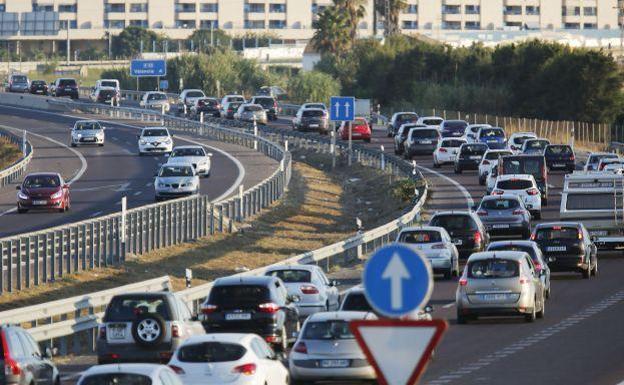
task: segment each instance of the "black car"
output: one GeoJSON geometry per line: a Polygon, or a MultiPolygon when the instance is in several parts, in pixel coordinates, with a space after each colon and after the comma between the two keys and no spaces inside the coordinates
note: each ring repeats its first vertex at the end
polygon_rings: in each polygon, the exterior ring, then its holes
{"type": "Polygon", "coordinates": [[[478,169],[484,155],[489,149],[488,145],[484,143],[466,143],[461,145],[456,159],[454,163],[454,172],[457,174],[461,174],[465,170],[476,170],[478,169]]]}
{"type": "Polygon", "coordinates": [[[79,94],[78,85],[75,79],[71,78],[60,78],[55,81],[53,91],[53,96],[58,97],[69,96],[73,99],[79,99],[79,94]]]}
{"type": "Polygon", "coordinates": [[[220,117],[220,112],[221,106],[218,100],[214,98],[202,98],[197,101],[195,108],[193,110],[194,116],[198,118],[203,111],[204,116],[220,117]]]}
{"type": "Polygon", "coordinates": [[[299,323],[299,314],[295,304],[300,298],[293,296],[289,296],[284,284],[279,278],[271,276],[250,277],[229,277],[217,279],[214,284],[207,299],[201,306],[203,316],[202,322],[207,333],[229,332],[246,333],[254,333],[263,337],[267,342],[284,351],[295,339],[294,333],[298,331],[299,323]]]}
{"type": "Polygon", "coordinates": [[[467,121],[459,120],[445,120],[440,127],[441,131],[442,137],[459,137],[463,136],[468,125],[467,121]]]}
{"type": "Polygon", "coordinates": [[[551,271],[556,272],[580,272],[584,278],[589,279],[591,275],[596,275],[598,270],[597,249],[585,227],[582,223],[572,222],[559,222],[555,223],[551,223],[537,224],[530,238],[538,244],[551,271]]]}
{"type": "Polygon", "coordinates": [[[558,144],[552,144],[545,147],[544,154],[546,165],[550,171],[558,169],[564,170],[571,174],[575,169],[575,155],[574,151],[570,145],[558,144]]]}
{"type": "Polygon", "coordinates": [[[30,89],[30,93],[33,94],[37,94],[48,95],[48,87],[45,81],[39,80],[34,80],[31,82],[30,89]]]}
{"type": "Polygon", "coordinates": [[[527,174],[533,176],[540,192],[542,206],[547,206],[548,202],[548,174],[545,157],[544,155],[511,155],[499,158],[499,164],[498,175],[515,174],[527,174]]]}
{"type": "Polygon", "coordinates": [[[434,214],[429,223],[430,226],[437,226],[446,229],[458,250],[460,258],[466,259],[470,254],[477,252],[484,251],[488,245],[490,237],[478,215],[471,211],[448,211],[434,214]]]}
{"type": "Polygon", "coordinates": [[[277,102],[274,97],[268,96],[257,96],[252,98],[251,104],[257,104],[261,105],[266,112],[268,120],[272,121],[277,120],[278,110],[278,106],[277,102]]]}

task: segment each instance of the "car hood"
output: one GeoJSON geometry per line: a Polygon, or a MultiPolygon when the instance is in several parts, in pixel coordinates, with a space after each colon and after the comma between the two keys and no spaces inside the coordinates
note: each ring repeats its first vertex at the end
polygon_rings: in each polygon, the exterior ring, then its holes
{"type": "Polygon", "coordinates": [[[30,196],[37,197],[49,197],[55,193],[57,193],[60,189],[59,187],[55,187],[53,188],[22,188],[22,191],[26,194],[30,196]]]}
{"type": "Polygon", "coordinates": [[[157,177],[156,180],[157,183],[161,183],[170,184],[175,183],[182,184],[189,183],[193,181],[195,177],[157,177]]]}
{"type": "Polygon", "coordinates": [[[199,156],[185,156],[181,157],[170,157],[167,163],[170,164],[196,164],[204,162],[202,161],[207,161],[207,158],[199,156]]]}

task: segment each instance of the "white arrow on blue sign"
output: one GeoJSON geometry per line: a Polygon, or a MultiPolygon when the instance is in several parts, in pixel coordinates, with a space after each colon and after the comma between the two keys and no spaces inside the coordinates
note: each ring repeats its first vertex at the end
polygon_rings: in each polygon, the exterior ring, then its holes
{"type": "Polygon", "coordinates": [[[375,311],[387,317],[398,318],[420,309],[429,301],[433,287],[432,271],[429,261],[421,254],[402,244],[393,244],[379,249],[369,260],[366,265],[363,276],[363,283],[366,297],[375,311]]]}
{"type": "Polygon", "coordinates": [[[330,98],[330,121],[353,121],[355,117],[355,97],[334,96],[330,98]]]}

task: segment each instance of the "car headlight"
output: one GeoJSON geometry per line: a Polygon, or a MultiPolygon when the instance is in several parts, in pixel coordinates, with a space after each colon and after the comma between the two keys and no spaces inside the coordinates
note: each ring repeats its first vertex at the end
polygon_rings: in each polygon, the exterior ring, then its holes
{"type": "Polygon", "coordinates": [[[62,190],[60,190],[58,191],[52,195],[51,194],[51,199],[57,199],[61,198],[63,193],[62,190]]]}
{"type": "Polygon", "coordinates": [[[104,133],[103,132],[99,132],[96,134],[98,138],[102,138],[104,137],[104,133]]]}
{"type": "Polygon", "coordinates": [[[146,145],[147,143],[148,142],[144,140],[140,140],[139,143],[141,145],[146,145]]]}
{"type": "Polygon", "coordinates": [[[20,190],[17,194],[18,198],[22,200],[28,200],[29,198],[30,197],[21,191],[20,190]]]}
{"type": "Polygon", "coordinates": [[[172,139],[168,138],[163,142],[166,144],[171,144],[171,140],[172,139]]]}
{"type": "Polygon", "coordinates": [[[158,182],[157,185],[157,187],[162,188],[166,187],[165,186],[165,183],[158,182]]]}
{"type": "Polygon", "coordinates": [[[77,133],[73,135],[77,138],[81,138],[82,136],[82,134],[78,133],[77,133]]]}

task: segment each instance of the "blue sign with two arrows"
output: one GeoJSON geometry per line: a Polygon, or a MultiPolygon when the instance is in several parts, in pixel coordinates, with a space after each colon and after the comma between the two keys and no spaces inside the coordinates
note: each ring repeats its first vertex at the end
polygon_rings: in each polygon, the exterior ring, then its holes
{"type": "Polygon", "coordinates": [[[355,117],[355,97],[350,97],[334,96],[330,98],[330,121],[353,121],[355,117]]]}
{"type": "Polygon", "coordinates": [[[167,68],[165,59],[147,60],[137,60],[131,60],[130,71],[130,75],[136,77],[150,77],[167,76],[167,68]]]}

